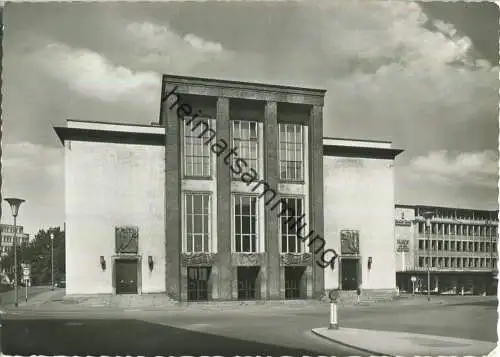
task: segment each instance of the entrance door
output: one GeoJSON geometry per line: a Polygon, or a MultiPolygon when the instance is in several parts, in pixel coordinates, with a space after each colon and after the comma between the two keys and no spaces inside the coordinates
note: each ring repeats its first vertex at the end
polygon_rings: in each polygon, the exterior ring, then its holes
{"type": "Polygon", "coordinates": [[[307,294],[304,290],[304,283],[303,279],[306,267],[299,266],[301,267],[285,267],[285,299],[299,299],[305,296],[307,294]]]}
{"type": "Polygon", "coordinates": [[[115,260],[115,278],[116,294],[137,294],[138,292],[137,278],[138,274],[138,260],[115,260]]]}
{"type": "Polygon", "coordinates": [[[259,293],[260,287],[258,281],[259,267],[237,267],[238,291],[238,300],[245,300],[258,299],[260,294],[259,293]]]}
{"type": "Polygon", "coordinates": [[[356,290],[359,286],[359,259],[350,259],[342,258],[341,261],[341,270],[342,290],[356,290]]]}
{"type": "Polygon", "coordinates": [[[188,285],[187,289],[188,297],[188,301],[201,301],[209,299],[209,287],[210,267],[188,267],[188,285]]]}

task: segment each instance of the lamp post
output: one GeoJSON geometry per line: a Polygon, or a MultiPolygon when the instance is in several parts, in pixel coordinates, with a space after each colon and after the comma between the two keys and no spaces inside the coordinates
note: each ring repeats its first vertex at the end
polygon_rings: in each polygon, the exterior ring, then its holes
{"type": "Polygon", "coordinates": [[[14,292],[15,296],[14,301],[15,307],[18,307],[18,284],[17,261],[17,217],[19,210],[20,206],[25,200],[17,198],[6,198],[5,201],[7,201],[11,208],[14,221],[14,235],[13,239],[14,247],[14,292]]]}
{"type": "Polygon", "coordinates": [[[51,289],[54,290],[54,242],[54,233],[52,232],[50,233],[51,245],[51,289]]]}
{"type": "Polygon", "coordinates": [[[426,221],[427,233],[427,237],[428,247],[427,251],[428,255],[427,274],[427,298],[429,302],[430,300],[430,275],[431,253],[431,247],[430,240],[431,228],[430,230],[431,223],[430,221],[433,215],[433,212],[429,211],[427,211],[423,213],[423,217],[424,217],[426,221]]]}

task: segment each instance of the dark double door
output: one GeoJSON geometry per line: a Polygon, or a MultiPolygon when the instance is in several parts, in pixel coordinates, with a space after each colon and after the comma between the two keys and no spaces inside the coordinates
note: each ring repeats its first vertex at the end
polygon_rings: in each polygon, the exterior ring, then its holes
{"type": "Polygon", "coordinates": [[[359,259],[354,258],[348,259],[350,258],[342,258],[340,263],[341,267],[341,284],[342,290],[355,290],[359,288],[360,282],[360,263],[359,259]]]}
{"type": "Polygon", "coordinates": [[[138,260],[134,259],[128,260],[129,259],[115,260],[115,280],[116,294],[138,294],[138,284],[137,280],[138,276],[138,260]]]}

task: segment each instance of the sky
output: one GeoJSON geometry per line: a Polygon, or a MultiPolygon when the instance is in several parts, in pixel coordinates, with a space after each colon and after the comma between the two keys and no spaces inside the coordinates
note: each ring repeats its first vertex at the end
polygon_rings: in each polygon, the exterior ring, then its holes
{"type": "MultiPolygon", "coordinates": [[[[64,224],[64,174],[63,149],[51,127],[72,119],[147,124],[158,119],[162,73],[327,89],[324,112],[324,136],[392,141],[394,147],[406,150],[395,161],[395,202],[483,209],[498,209],[498,9],[494,3],[376,1],[349,1],[320,2],[249,2],[77,3],[7,3],[4,11],[3,70],[3,121],[2,154],[3,196],[17,196],[27,200],[21,207],[18,222],[31,234],[40,229],[64,224]]],[[[9,206],[3,203],[2,222],[12,222],[9,206]]]]}

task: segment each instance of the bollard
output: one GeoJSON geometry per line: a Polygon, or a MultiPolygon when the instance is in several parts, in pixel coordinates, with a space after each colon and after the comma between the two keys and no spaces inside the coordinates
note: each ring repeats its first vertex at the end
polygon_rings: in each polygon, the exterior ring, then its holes
{"type": "Polygon", "coordinates": [[[3,354],[2,333],[3,322],[4,312],[0,310],[0,356],[4,355],[3,354]]]}
{"type": "Polygon", "coordinates": [[[336,300],[332,300],[330,304],[330,320],[329,329],[337,329],[339,328],[337,318],[337,305],[336,300]]]}
{"type": "Polygon", "coordinates": [[[334,289],[330,291],[328,295],[330,300],[330,320],[329,329],[337,329],[339,328],[337,318],[337,300],[339,296],[339,292],[338,289],[334,289]]]}

